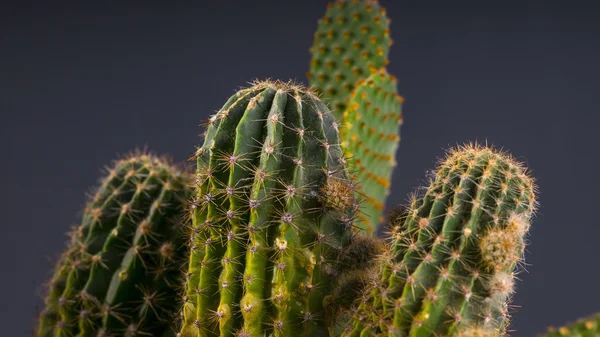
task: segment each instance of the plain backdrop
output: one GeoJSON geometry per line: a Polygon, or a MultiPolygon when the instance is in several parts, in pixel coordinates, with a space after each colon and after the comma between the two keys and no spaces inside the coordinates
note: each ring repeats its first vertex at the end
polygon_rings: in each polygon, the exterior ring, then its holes
{"type": "MultiPolygon", "coordinates": [[[[326,1],[238,1],[138,3],[123,1],[23,2],[0,5],[0,256],[0,323],[2,336],[28,336],[41,302],[39,285],[50,276],[53,259],[61,253],[69,226],[78,222],[88,189],[95,184],[103,166],[134,148],[146,146],[157,153],[170,153],[177,162],[186,162],[200,142],[201,122],[221,107],[234,90],[256,78],[296,79],[304,82],[316,22],[325,12],[326,1]]],[[[382,1],[392,19],[392,45],[389,70],[398,77],[405,119],[389,205],[406,202],[408,192],[420,185],[445,148],[467,141],[486,141],[510,151],[530,167],[540,186],[541,208],[531,231],[527,272],[521,273],[514,305],[513,336],[533,336],[552,324],[561,324],[600,309],[600,291],[598,197],[600,193],[598,147],[600,91],[600,9],[594,1],[382,1]]]]}

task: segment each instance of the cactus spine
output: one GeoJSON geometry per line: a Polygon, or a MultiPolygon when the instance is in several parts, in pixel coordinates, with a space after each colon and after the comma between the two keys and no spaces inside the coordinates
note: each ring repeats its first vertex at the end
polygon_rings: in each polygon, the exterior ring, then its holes
{"type": "Polygon", "coordinates": [[[575,322],[557,329],[555,328],[550,328],[547,334],[543,335],[546,337],[596,337],[600,335],[600,312],[592,316],[580,319],[575,322]]]}
{"type": "Polygon", "coordinates": [[[333,320],[330,296],[333,292],[335,274],[339,272],[338,253],[351,242],[353,217],[358,207],[354,197],[354,187],[347,177],[344,158],[339,142],[337,125],[328,108],[311,92],[293,84],[266,81],[256,83],[232,96],[218,113],[210,119],[203,146],[197,151],[198,170],[189,261],[181,337],[214,336],[330,336],[333,320]]]}
{"type": "Polygon", "coordinates": [[[384,9],[375,0],[345,0],[330,4],[324,18],[320,20],[311,52],[312,60],[308,76],[311,84],[324,94],[326,101],[341,122],[342,146],[349,151],[350,156],[349,166],[361,188],[357,191],[365,201],[357,226],[372,233],[381,221],[385,200],[388,195],[392,170],[395,165],[395,154],[399,140],[399,126],[402,120],[401,108],[402,98],[397,95],[396,79],[388,74],[384,68],[388,61],[389,48],[392,42],[389,36],[389,20],[384,9]]]}
{"type": "Polygon", "coordinates": [[[147,154],[138,153],[130,157],[117,162],[105,178],[85,209],[81,225],[72,232],[70,245],[57,264],[55,273],[50,282],[49,292],[37,329],[36,337],[117,336],[159,335],[171,330],[170,324],[178,309],[177,302],[171,299],[176,296],[181,263],[185,252],[182,221],[184,217],[183,206],[188,197],[188,181],[186,176],[163,159],[147,154]]]}
{"type": "Polygon", "coordinates": [[[393,228],[390,235],[390,245],[379,276],[373,280],[374,285],[354,312],[354,322],[346,331],[345,336],[400,336],[467,335],[487,331],[491,335],[503,334],[507,321],[507,302],[513,290],[515,268],[522,256],[525,245],[524,238],[536,205],[534,184],[523,167],[506,154],[475,145],[468,145],[451,151],[437,169],[422,198],[414,198],[409,208],[397,214],[391,221],[393,228]]]}

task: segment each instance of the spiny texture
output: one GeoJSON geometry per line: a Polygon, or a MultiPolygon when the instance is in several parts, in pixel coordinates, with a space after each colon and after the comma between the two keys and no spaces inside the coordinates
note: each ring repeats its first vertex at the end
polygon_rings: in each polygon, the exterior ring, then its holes
{"type": "Polygon", "coordinates": [[[550,328],[548,332],[544,337],[596,337],[600,336],[600,313],[595,314],[595,315],[585,318],[579,320],[575,322],[557,329],[555,328],[550,328]]]}
{"type": "Polygon", "coordinates": [[[359,186],[358,191],[366,202],[362,206],[360,219],[356,225],[370,232],[374,231],[381,220],[386,198],[389,192],[392,171],[396,164],[395,155],[400,139],[399,132],[402,121],[401,104],[403,100],[397,93],[397,80],[383,68],[378,70],[374,70],[370,77],[358,81],[356,87],[351,94],[348,105],[343,117],[342,144],[347,151],[350,158],[349,164],[359,186]]]}
{"type": "Polygon", "coordinates": [[[430,184],[421,198],[415,198],[407,209],[394,214],[388,252],[382,259],[382,266],[379,277],[373,279],[373,286],[353,314],[353,325],[348,327],[345,336],[467,336],[475,334],[502,335],[507,324],[509,299],[513,291],[515,266],[521,261],[525,246],[525,236],[530,226],[530,220],[536,207],[535,186],[523,167],[508,155],[486,147],[468,145],[451,151],[434,172],[430,184]]]}
{"type": "Polygon", "coordinates": [[[346,107],[346,101],[359,79],[368,77],[372,68],[378,69],[386,65],[389,49],[392,42],[389,36],[389,20],[386,16],[385,9],[381,8],[376,0],[341,0],[334,4],[330,3],[324,17],[320,19],[311,52],[312,58],[308,75],[309,83],[320,91],[324,96],[324,100],[339,120],[346,107]]]}
{"type": "Polygon", "coordinates": [[[194,202],[193,229],[190,244],[190,258],[184,302],[182,337],[232,336],[243,337],[258,336],[330,336],[333,323],[331,299],[336,277],[340,272],[339,252],[351,242],[353,218],[358,209],[354,187],[348,178],[338,136],[338,127],[327,107],[311,92],[290,83],[257,82],[250,88],[242,90],[231,97],[217,114],[210,119],[203,146],[198,151],[197,189],[194,202]]]}
{"type": "Polygon", "coordinates": [[[178,310],[177,301],[172,300],[177,294],[181,266],[185,252],[185,240],[183,228],[184,204],[188,198],[189,181],[186,176],[163,159],[141,153],[137,153],[129,158],[118,161],[103,180],[84,211],[82,222],[72,233],[70,245],[57,264],[54,275],[50,282],[49,292],[38,326],[36,337],[94,337],[160,335],[171,330],[170,325],[178,310]]]}

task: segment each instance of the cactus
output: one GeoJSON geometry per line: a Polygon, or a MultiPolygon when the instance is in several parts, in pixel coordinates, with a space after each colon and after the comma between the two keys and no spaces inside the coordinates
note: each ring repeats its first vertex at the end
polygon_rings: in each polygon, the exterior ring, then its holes
{"type": "Polygon", "coordinates": [[[357,189],[366,201],[361,208],[360,220],[356,225],[370,232],[375,230],[381,221],[382,214],[389,191],[392,171],[396,164],[395,155],[400,140],[399,129],[402,122],[401,105],[403,98],[397,95],[396,84],[397,80],[383,68],[373,72],[367,79],[359,80],[349,99],[348,106],[343,116],[342,145],[348,152],[350,159],[349,164],[359,184],[357,189]]]}
{"type": "Polygon", "coordinates": [[[402,117],[400,106],[402,99],[397,93],[395,78],[387,74],[384,66],[388,64],[387,56],[392,42],[389,36],[389,21],[383,8],[375,0],[345,0],[330,4],[324,18],[320,20],[313,47],[311,48],[312,58],[310,70],[308,76],[311,84],[324,94],[326,101],[341,122],[342,146],[350,152],[350,165],[361,187],[358,192],[366,201],[361,211],[362,215],[356,225],[372,233],[381,221],[386,197],[389,193],[389,189],[392,170],[395,165],[395,154],[399,140],[399,127],[402,117]]]}
{"type": "Polygon", "coordinates": [[[176,298],[180,275],[180,269],[185,252],[183,224],[184,204],[187,199],[189,182],[185,174],[176,169],[165,160],[145,153],[138,152],[117,162],[104,179],[85,209],[81,225],[72,231],[69,247],[59,260],[49,286],[49,293],[45,301],[45,306],[38,323],[36,337],[85,337],[159,335],[171,330],[171,321],[178,311],[176,298]]]}
{"type": "Polygon", "coordinates": [[[311,91],[291,83],[262,81],[238,92],[229,99],[220,111],[209,120],[203,146],[197,152],[198,169],[196,194],[193,203],[193,229],[190,241],[190,256],[180,335],[184,337],[233,336],[241,337],[260,336],[331,336],[335,310],[332,298],[336,275],[341,272],[339,253],[352,242],[352,220],[358,208],[354,186],[347,176],[344,157],[338,140],[338,127],[330,111],[311,91]]]}
{"type": "Polygon", "coordinates": [[[387,58],[392,41],[389,36],[389,20],[386,16],[385,9],[381,8],[376,0],[341,0],[329,4],[325,16],[319,20],[318,27],[311,50],[312,59],[310,65],[310,70],[307,74],[310,85],[318,89],[324,96],[325,101],[339,120],[346,107],[346,102],[357,81],[370,75],[370,69],[380,69],[389,63],[387,58]]]}
{"type": "Polygon", "coordinates": [[[382,264],[380,275],[372,280],[373,285],[353,313],[353,324],[346,329],[345,336],[377,336],[385,334],[392,336],[442,336],[503,335],[508,321],[507,304],[513,291],[515,267],[521,260],[525,245],[524,237],[530,226],[530,220],[536,207],[535,186],[523,167],[507,154],[476,145],[467,145],[451,151],[437,169],[422,198],[413,198],[409,208],[395,214],[391,221],[390,244],[382,264]]]}
{"type": "Polygon", "coordinates": [[[589,317],[583,318],[575,322],[557,329],[555,328],[549,328],[548,333],[543,336],[546,337],[598,337],[600,334],[600,313],[596,313],[596,314],[589,317]]]}

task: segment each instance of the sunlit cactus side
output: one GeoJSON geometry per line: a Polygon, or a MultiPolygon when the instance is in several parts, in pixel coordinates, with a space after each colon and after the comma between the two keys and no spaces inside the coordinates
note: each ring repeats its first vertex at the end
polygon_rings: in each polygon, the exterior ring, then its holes
{"type": "Polygon", "coordinates": [[[477,145],[466,145],[451,150],[433,173],[430,183],[420,198],[413,198],[409,207],[394,214],[390,222],[389,247],[383,257],[380,275],[372,280],[372,286],[353,311],[353,320],[343,336],[435,336],[504,335],[508,322],[508,308],[515,281],[515,269],[522,260],[531,219],[536,208],[535,185],[523,166],[507,154],[490,148],[477,145]]]}
{"type": "Polygon", "coordinates": [[[589,317],[583,318],[573,323],[557,328],[551,327],[546,334],[540,336],[547,337],[596,337],[600,336],[600,313],[598,313],[589,317]]]}
{"type": "Polygon", "coordinates": [[[314,37],[314,43],[310,50],[312,57],[308,74],[309,84],[317,89],[322,93],[324,101],[331,109],[337,119],[341,120],[342,114],[345,110],[348,97],[355,87],[357,81],[370,75],[370,70],[382,68],[388,64],[388,58],[389,48],[392,43],[389,34],[389,20],[386,16],[386,12],[376,0],[341,0],[329,4],[325,16],[319,20],[318,27],[314,37]]]}
{"type": "Polygon", "coordinates": [[[56,265],[55,272],[49,283],[48,295],[38,323],[36,337],[61,337],[88,336],[92,337],[161,335],[172,330],[172,321],[179,311],[178,302],[174,300],[180,287],[181,267],[185,257],[184,206],[188,199],[190,182],[186,174],[173,166],[165,159],[137,151],[130,156],[116,162],[93,195],[85,209],[81,224],[72,231],[69,246],[56,265]]]}
{"type": "Polygon", "coordinates": [[[392,172],[396,164],[395,156],[400,140],[400,128],[403,118],[401,110],[402,97],[397,94],[397,81],[395,77],[388,74],[384,67],[378,70],[372,70],[372,74],[367,78],[358,81],[356,87],[351,93],[346,110],[343,116],[342,145],[350,157],[349,166],[358,185],[358,191],[365,201],[362,206],[360,218],[356,225],[372,233],[382,221],[382,214],[390,188],[392,172]]]}
{"type": "Polygon", "coordinates": [[[351,244],[354,230],[352,223],[359,206],[352,181],[348,179],[338,133],[338,126],[328,108],[311,91],[292,83],[262,81],[233,95],[216,115],[209,120],[204,143],[197,153],[198,166],[192,230],[190,242],[190,256],[180,336],[191,337],[234,336],[238,337],[289,336],[328,336],[332,334],[336,301],[333,297],[338,275],[343,272],[340,253],[351,244]]]}

